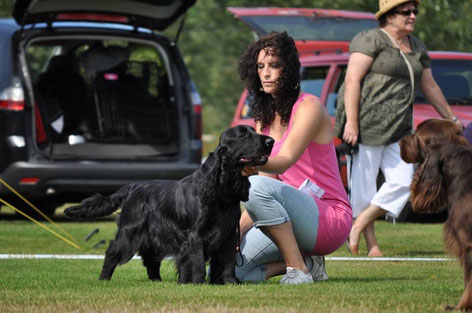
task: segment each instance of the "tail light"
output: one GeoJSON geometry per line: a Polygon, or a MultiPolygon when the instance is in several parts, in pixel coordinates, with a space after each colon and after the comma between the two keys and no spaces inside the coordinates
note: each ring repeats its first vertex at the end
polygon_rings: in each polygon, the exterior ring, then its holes
{"type": "Polygon", "coordinates": [[[19,184],[22,185],[34,185],[38,183],[39,182],[39,178],[37,177],[24,177],[20,179],[19,184]]]}
{"type": "Polygon", "coordinates": [[[202,136],[202,107],[201,98],[195,86],[192,81],[190,92],[192,104],[194,116],[194,120],[193,133],[194,139],[200,140],[202,136]]]}
{"type": "Polygon", "coordinates": [[[36,102],[35,107],[35,117],[36,135],[36,139],[39,144],[47,142],[47,137],[41,115],[39,111],[39,108],[36,102]]]}
{"type": "Polygon", "coordinates": [[[0,109],[5,109],[9,110],[20,111],[24,109],[24,95],[23,90],[21,86],[16,85],[12,86],[6,88],[0,92],[0,109]]]}
{"type": "MultiPolygon", "coordinates": [[[[24,110],[24,95],[23,88],[19,85],[14,85],[6,88],[0,92],[0,109],[3,109],[15,111],[20,111],[24,110]]],[[[36,136],[37,142],[42,143],[46,142],[47,137],[39,110],[36,104],[35,106],[35,116],[36,132],[36,136]]]]}

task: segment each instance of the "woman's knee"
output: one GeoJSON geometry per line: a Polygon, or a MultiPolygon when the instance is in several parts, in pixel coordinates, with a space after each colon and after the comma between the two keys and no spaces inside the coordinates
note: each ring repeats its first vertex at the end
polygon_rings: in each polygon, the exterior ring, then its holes
{"type": "Polygon", "coordinates": [[[271,178],[256,175],[249,178],[251,186],[249,192],[249,200],[246,202],[244,204],[249,214],[253,213],[256,210],[261,207],[261,204],[268,200],[273,199],[269,186],[271,182],[271,178]]]}
{"type": "Polygon", "coordinates": [[[271,178],[257,175],[256,175],[249,177],[250,185],[250,191],[249,189],[250,195],[256,196],[255,197],[268,194],[270,189],[270,185],[277,181],[271,178]]]}

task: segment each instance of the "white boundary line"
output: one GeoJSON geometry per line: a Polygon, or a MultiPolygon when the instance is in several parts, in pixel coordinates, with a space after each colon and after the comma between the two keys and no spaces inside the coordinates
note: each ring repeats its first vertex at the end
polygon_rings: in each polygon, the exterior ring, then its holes
{"type": "Polygon", "coordinates": [[[325,260],[338,261],[373,261],[408,262],[445,262],[456,261],[456,259],[450,258],[433,258],[413,257],[326,257],[325,260]]]}
{"type": "MultiPolygon", "coordinates": [[[[450,258],[430,258],[416,257],[418,258],[410,257],[344,257],[326,257],[326,261],[379,261],[402,262],[447,262],[456,261],[456,259],[450,258]]],[[[50,254],[0,254],[0,260],[3,259],[74,259],[87,260],[104,259],[104,255],[72,255],[50,254]]],[[[138,256],[134,256],[133,259],[142,259],[138,256]]]]}
{"type": "Polygon", "coordinates": [[[69,255],[49,254],[0,254],[0,259],[82,259],[87,260],[100,259],[104,259],[104,255],[69,255]]]}

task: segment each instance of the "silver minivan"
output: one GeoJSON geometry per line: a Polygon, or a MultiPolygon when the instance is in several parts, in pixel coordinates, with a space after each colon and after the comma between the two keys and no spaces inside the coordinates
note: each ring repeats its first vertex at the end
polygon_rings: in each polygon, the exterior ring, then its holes
{"type": "MultiPolygon", "coordinates": [[[[18,0],[15,5],[12,19],[0,20],[1,67],[0,89],[0,177],[8,184],[47,214],[52,214],[57,206],[67,201],[77,201],[95,192],[110,193],[125,183],[155,179],[180,179],[197,169],[201,162],[201,101],[174,40],[159,33],[180,18],[195,1],[175,0],[79,0],[18,0]]],[[[7,188],[0,184],[0,197],[22,208],[28,207],[7,188]]]]}

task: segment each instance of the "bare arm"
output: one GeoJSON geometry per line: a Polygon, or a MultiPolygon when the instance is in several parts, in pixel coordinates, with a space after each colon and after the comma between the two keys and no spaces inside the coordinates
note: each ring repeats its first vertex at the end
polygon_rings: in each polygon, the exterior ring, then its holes
{"type": "Polygon", "coordinates": [[[267,163],[259,168],[259,170],[270,173],[283,173],[297,161],[305,150],[311,141],[316,141],[320,143],[326,143],[332,141],[332,133],[329,115],[324,107],[320,103],[318,98],[310,97],[304,99],[297,109],[293,117],[291,130],[284,142],[277,156],[271,157],[267,163]]]}
{"type": "MultiPolygon", "coordinates": [[[[434,108],[443,118],[453,120],[455,116],[445,98],[440,88],[434,79],[431,69],[428,68],[423,70],[423,71],[420,83],[420,88],[431,104],[434,108]]],[[[455,122],[462,127],[463,127],[462,123],[458,120],[455,122]]]]}
{"type": "Polygon", "coordinates": [[[358,142],[359,128],[358,120],[359,112],[359,105],[361,93],[361,83],[373,63],[373,58],[365,54],[357,52],[353,52],[350,56],[347,69],[345,81],[345,94],[344,98],[346,117],[346,123],[343,136],[343,140],[350,144],[354,145],[358,142]]]}
{"type": "Polygon", "coordinates": [[[251,229],[253,222],[246,210],[244,210],[241,215],[240,222],[240,236],[242,237],[245,233],[251,229]]]}

